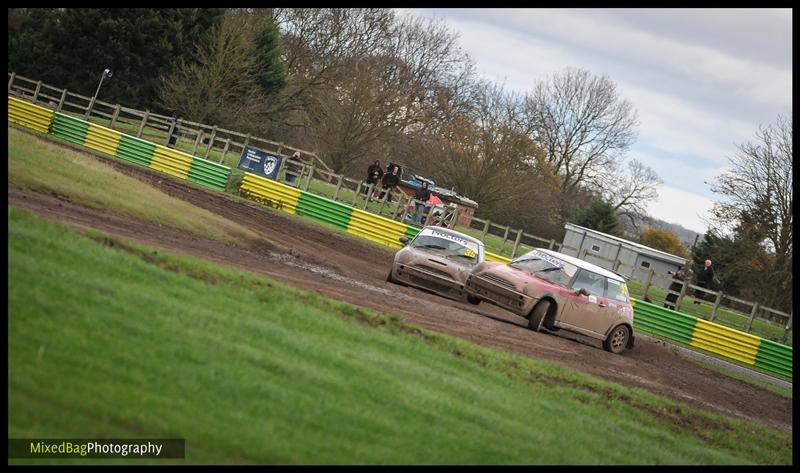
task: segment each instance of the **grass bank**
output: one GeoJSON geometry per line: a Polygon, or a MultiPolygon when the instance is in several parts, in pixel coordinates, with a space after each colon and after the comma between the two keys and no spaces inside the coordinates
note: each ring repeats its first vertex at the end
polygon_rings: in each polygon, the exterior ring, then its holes
{"type": "Polygon", "coordinates": [[[792,436],[760,424],[719,417],[642,391],[610,383],[563,367],[480,346],[408,325],[397,319],[324,298],[258,276],[124,242],[92,232],[91,238],[11,207],[8,211],[9,345],[9,437],[123,437],[186,438],[187,463],[387,463],[636,464],[791,464],[792,436]]]}

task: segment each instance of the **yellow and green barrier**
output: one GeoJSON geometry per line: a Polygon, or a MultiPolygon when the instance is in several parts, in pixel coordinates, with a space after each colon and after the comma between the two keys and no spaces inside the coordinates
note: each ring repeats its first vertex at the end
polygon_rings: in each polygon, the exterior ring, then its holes
{"type": "Polygon", "coordinates": [[[9,96],[9,121],[44,133],[48,133],[72,143],[90,148],[122,159],[135,164],[146,167],[217,190],[225,190],[231,171],[229,167],[187,154],[183,152],[160,145],[58,112],[53,111],[9,96]]]}
{"type": "Polygon", "coordinates": [[[241,184],[240,192],[243,196],[274,208],[290,213],[305,216],[317,221],[343,230],[347,232],[393,248],[402,248],[400,237],[404,235],[410,238],[416,236],[420,229],[385,217],[351,207],[341,203],[303,191],[276,181],[246,172],[241,184]]]}
{"type": "Polygon", "coordinates": [[[747,333],[639,300],[632,299],[634,310],[634,325],[635,329],[710,352],[742,363],[758,367],[768,372],[792,378],[792,347],[776,343],[747,333]]]}
{"type": "Polygon", "coordinates": [[[9,121],[20,125],[43,133],[47,133],[53,118],[53,111],[43,107],[12,97],[8,97],[8,119],[9,121]]]}

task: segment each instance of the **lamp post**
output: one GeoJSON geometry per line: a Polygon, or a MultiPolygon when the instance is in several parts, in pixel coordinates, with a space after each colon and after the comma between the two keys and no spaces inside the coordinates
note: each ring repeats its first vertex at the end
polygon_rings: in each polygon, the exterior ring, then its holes
{"type": "Polygon", "coordinates": [[[103,81],[105,77],[111,78],[113,74],[112,70],[110,68],[106,68],[103,72],[97,89],[94,95],[91,100],[84,117],[85,121],[88,118],[95,103],[97,96],[102,85],[103,81]]]}

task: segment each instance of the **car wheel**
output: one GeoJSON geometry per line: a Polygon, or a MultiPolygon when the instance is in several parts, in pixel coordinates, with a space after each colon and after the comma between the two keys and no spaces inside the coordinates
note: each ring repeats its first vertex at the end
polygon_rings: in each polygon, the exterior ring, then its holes
{"type": "Polygon", "coordinates": [[[529,317],[528,328],[534,331],[538,332],[541,328],[544,320],[548,312],[550,305],[549,301],[545,300],[538,303],[534,308],[531,313],[529,317]]]}
{"type": "Polygon", "coordinates": [[[393,270],[393,268],[390,268],[390,270],[386,278],[386,281],[391,283],[395,283],[395,281],[392,276],[393,270]]]}
{"type": "Polygon", "coordinates": [[[630,336],[630,331],[628,327],[624,325],[618,325],[610,332],[607,338],[603,343],[604,349],[615,354],[621,353],[628,343],[630,336]]]}
{"type": "Polygon", "coordinates": [[[471,304],[476,305],[480,304],[481,300],[479,297],[468,295],[467,297],[467,301],[471,304]]]}

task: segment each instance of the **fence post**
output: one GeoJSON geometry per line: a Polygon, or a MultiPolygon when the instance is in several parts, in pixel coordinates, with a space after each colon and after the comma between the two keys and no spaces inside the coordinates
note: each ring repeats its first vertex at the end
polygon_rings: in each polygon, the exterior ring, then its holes
{"type": "Polygon", "coordinates": [[[550,243],[548,247],[548,249],[552,250],[556,243],[554,239],[551,239],[550,243]]]}
{"type": "Polygon", "coordinates": [[[194,156],[195,155],[203,134],[202,128],[201,130],[197,130],[196,138],[193,146],[192,153],[190,153],[194,156]]]}
{"type": "Polygon", "coordinates": [[[62,109],[66,99],[67,93],[67,89],[64,89],[61,96],[59,103],[57,107],[56,112],[61,112],[62,109]]]}
{"type": "Polygon", "coordinates": [[[303,191],[307,191],[311,180],[312,180],[315,168],[314,164],[310,166],[308,176],[303,187],[303,191]]]}
{"type": "Polygon", "coordinates": [[[382,199],[380,199],[380,206],[378,212],[379,215],[382,215],[382,212],[388,197],[389,197],[389,192],[385,193],[382,199]]]}
{"type": "Polygon", "coordinates": [[[711,314],[709,321],[713,322],[717,315],[717,312],[721,303],[721,301],[723,297],[723,292],[719,291],[716,298],[711,314]]]}
{"type": "Polygon", "coordinates": [[[507,239],[510,227],[510,225],[507,225],[506,228],[501,246],[499,253],[503,253],[502,252],[504,249],[507,239]]]}
{"type": "Polygon", "coordinates": [[[204,159],[207,159],[210,154],[210,150],[214,145],[216,137],[217,129],[217,125],[213,125],[212,132],[210,136],[209,141],[204,157],[204,159]]]}
{"type": "MultiPolygon", "coordinates": [[[[370,183],[370,184],[367,189],[367,192],[364,199],[364,203],[362,209],[362,210],[366,210],[368,206],[369,201],[372,195],[372,193],[374,189],[374,183],[370,183]]],[[[361,183],[359,186],[359,192],[361,189],[361,183]]]]}
{"type": "Polygon", "coordinates": [[[13,82],[16,76],[16,72],[12,72],[8,82],[8,94],[10,94],[13,82]]]}
{"type": "Polygon", "coordinates": [[[400,206],[401,206],[404,194],[400,193],[403,194],[398,198],[396,206],[392,216],[393,219],[397,219],[399,216],[402,223],[403,218],[400,214],[400,206]]]}
{"type": "Polygon", "coordinates": [[[511,258],[515,258],[516,254],[516,252],[520,243],[523,231],[520,227],[517,233],[517,236],[515,240],[514,245],[512,249],[511,258]]]}
{"type": "Polygon", "coordinates": [[[121,106],[118,104],[116,104],[114,111],[112,115],[112,119],[111,121],[110,128],[114,129],[114,127],[119,116],[119,114],[121,110],[121,106]]]}
{"type": "Polygon", "coordinates": [[[480,240],[485,241],[491,222],[487,219],[485,223],[480,240]]]}
{"type": "Polygon", "coordinates": [[[144,128],[145,128],[147,121],[149,117],[149,110],[146,110],[142,120],[141,124],[137,133],[137,137],[140,138],[142,137],[144,128]]]}
{"type": "Polygon", "coordinates": [[[35,89],[32,99],[32,103],[35,103],[38,97],[42,85],[42,81],[40,80],[39,80],[35,89]]]}
{"type": "Polygon", "coordinates": [[[343,175],[339,174],[341,175],[338,175],[338,180],[334,195],[333,194],[333,199],[334,201],[338,201],[338,195],[340,191],[342,184],[343,175]]]}
{"type": "Polygon", "coordinates": [[[652,281],[652,279],[654,275],[654,269],[652,268],[651,267],[648,273],[648,277],[644,288],[643,299],[647,299],[647,294],[652,281]]]}
{"type": "Polygon", "coordinates": [[[785,345],[788,335],[788,331],[792,329],[792,324],[793,312],[790,312],[789,318],[786,325],[785,326],[784,333],[782,339],[782,343],[784,343],[785,345]]]}
{"type": "Polygon", "coordinates": [[[752,323],[756,313],[758,311],[759,307],[759,303],[755,302],[749,318],[746,330],[747,333],[750,333],[752,327],[752,323]]]}
{"type": "Polygon", "coordinates": [[[229,149],[230,142],[230,138],[226,138],[225,145],[223,149],[222,154],[218,163],[218,164],[222,164],[227,153],[229,149]]]}
{"type": "Polygon", "coordinates": [[[621,260],[617,259],[616,259],[612,267],[612,271],[617,272],[618,272],[619,267],[621,264],[622,263],[621,260]]]}
{"type": "Polygon", "coordinates": [[[587,249],[583,248],[585,249],[582,249],[578,256],[579,256],[579,259],[584,260],[585,260],[587,252],[587,249]]]}
{"type": "Polygon", "coordinates": [[[164,146],[168,147],[172,138],[172,136],[175,130],[176,124],[176,120],[173,118],[170,125],[165,141],[164,146]]]}
{"type": "Polygon", "coordinates": [[[680,307],[687,291],[689,285],[688,281],[684,280],[681,289],[680,294],[675,304],[675,311],[680,311],[680,307]]]}

